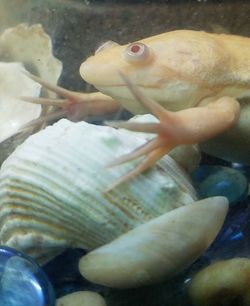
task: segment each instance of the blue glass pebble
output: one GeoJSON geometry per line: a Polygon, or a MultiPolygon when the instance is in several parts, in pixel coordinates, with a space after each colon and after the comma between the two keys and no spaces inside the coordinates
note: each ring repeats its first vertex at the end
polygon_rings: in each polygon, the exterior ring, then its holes
{"type": "Polygon", "coordinates": [[[241,207],[241,209],[236,210],[234,209],[230,210],[222,228],[216,239],[206,253],[212,260],[222,260],[237,257],[245,257],[249,255],[250,243],[248,229],[248,224],[249,210],[248,206],[250,202],[246,200],[243,204],[245,205],[245,209],[241,207]]]}
{"type": "Polygon", "coordinates": [[[249,182],[250,180],[250,166],[245,165],[238,163],[232,163],[231,166],[231,168],[235,169],[241,172],[248,180],[249,182]]]}
{"type": "Polygon", "coordinates": [[[233,204],[246,198],[248,193],[248,182],[246,177],[240,172],[235,169],[232,169],[227,167],[217,166],[203,165],[198,168],[192,173],[192,177],[194,185],[200,198],[204,198],[214,196],[223,196],[227,197],[230,203],[233,204]]]}
{"type": "Polygon", "coordinates": [[[29,257],[21,253],[14,249],[4,246],[0,246],[0,278],[1,282],[0,291],[0,306],[55,306],[55,297],[53,289],[46,275],[37,263],[29,257]]]}

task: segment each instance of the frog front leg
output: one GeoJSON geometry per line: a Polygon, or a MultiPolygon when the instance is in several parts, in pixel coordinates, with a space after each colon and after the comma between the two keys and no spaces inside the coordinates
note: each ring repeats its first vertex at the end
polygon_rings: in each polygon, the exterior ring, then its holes
{"type": "Polygon", "coordinates": [[[109,165],[113,166],[124,163],[130,160],[144,156],[144,158],[135,169],[124,176],[111,187],[112,188],[132,178],[141,173],[153,165],[158,160],[174,148],[180,145],[186,144],[196,144],[208,140],[232,127],[236,123],[239,118],[240,110],[240,105],[238,101],[231,97],[222,97],[205,106],[186,109],[176,112],[170,112],[151,99],[143,95],[141,91],[134,85],[122,74],[121,75],[124,81],[131,91],[137,101],[141,103],[145,108],[159,119],[159,123],[147,123],[125,122],[118,121],[109,123],[109,125],[119,128],[125,128],[133,131],[151,133],[157,134],[156,138],[146,143],[146,144],[132,152],[123,156],[109,165]]]}
{"type": "Polygon", "coordinates": [[[28,73],[29,77],[40,84],[47,89],[54,92],[63,99],[54,99],[26,97],[21,97],[21,99],[28,102],[51,106],[59,107],[61,110],[58,111],[45,116],[34,121],[32,124],[36,124],[39,121],[46,121],[59,118],[65,116],[73,120],[80,120],[84,119],[89,116],[91,117],[100,116],[111,114],[116,112],[121,108],[120,104],[110,97],[100,92],[88,93],[84,93],[72,91],[49,83],[42,79],[32,74],[28,73]]]}
{"type": "MultiPolygon", "coordinates": [[[[111,189],[120,184],[138,175],[152,166],[162,157],[175,147],[185,144],[196,144],[208,140],[225,131],[235,124],[239,118],[240,108],[239,102],[235,99],[231,97],[223,97],[205,106],[186,109],[176,112],[170,112],[154,101],[146,96],[134,85],[129,80],[126,76],[120,73],[124,81],[136,99],[140,103],[151,113],[159,119],[160,123],[147,123],[125,122],[120,121],[116,122],[109,122],[109,125],[119,128],[125,128],[133,131],[151,133],[157,134],[156,138],[152,139],[144,145],[114,161],[108,166],[114,166],[144,156],[144,158],[135,169],[122,177],[113,185],[108,189],[111,189]]],[[[30,74],[30,77],[48,89],[54,91],[64,99],[55,99],[33,98],[23,97],[24,100],[34,103],[40,103],[46,105],[52,105],[62,107],[63,111],[58,113],[76,119],[82,118],[85,116],[93,116],[113,113],[120,108],[120,104],[110,97],[99,92],[86,94],[67,90],[58,86],[52,85],[41,79],[30,74]]],[[[37,120],[43,120],[47,118],[41,118],[37,120]]],[[[52,119],[55,114],[51,115],[52,119]]]]}

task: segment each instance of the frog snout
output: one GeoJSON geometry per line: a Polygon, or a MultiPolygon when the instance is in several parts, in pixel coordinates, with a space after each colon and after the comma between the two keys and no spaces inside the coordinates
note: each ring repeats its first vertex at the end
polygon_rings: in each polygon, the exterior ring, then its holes
{"type": "Polygon", "coordinates": [[[93,85],[95,84],[96,80],[96,69],[95,65],[92,64],[87,60],[80,65],[79,71],[82,78],[87,82],[93,85]]]}

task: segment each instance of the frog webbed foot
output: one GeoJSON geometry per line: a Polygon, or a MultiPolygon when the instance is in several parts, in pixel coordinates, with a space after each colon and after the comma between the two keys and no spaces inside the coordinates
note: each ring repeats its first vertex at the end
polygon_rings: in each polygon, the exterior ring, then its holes
{"type": "Polygon", "coordinates": [[[240,110],[239,102],[235,99],[231,97],[223,97],[205,106],[186,109],[175,112],[170,112],[150,98],[145,96],[138,87],[131,83],[127,77],[121,73],[121,76],[135,98],[140,103],[151,113],[159,119],[159,123],[140,123],[136,122],[110,121],[108,125],[118,128],[124,128],[132,131],[150,133],[155,133],[157,136],[132,152],[122,156],[107,166],[115,166],[143,156],[144,157],[137,167],[119,179],[110,189],[138,175],[152,166],[162,157],[174,148],[180,145],[196,144],[209,139],[226,130],[232,126],[238,119],[240,110]]]}

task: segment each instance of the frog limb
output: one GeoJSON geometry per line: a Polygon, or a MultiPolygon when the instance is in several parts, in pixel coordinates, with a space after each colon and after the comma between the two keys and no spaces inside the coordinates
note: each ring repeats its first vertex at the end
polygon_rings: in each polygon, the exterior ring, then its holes
{"type": "Polygon", "coordinates": [[[137,101],[141,104],[159,119],[160,123],[145,123],[123,122],[119,123],[119,121],[108,124],[120,128],[125,128],[136,132],[157,133],[156,139],[147,143],[140,148],[135,150],[113,162],[111,165],[115,165],[123,163],[142,156],[146,156],[136,168],[119,179],[110,189],[136,176],[152,166],[158,160],[175,147],[184,144],[195,144],[209,139],[219,134],[228,129],[236,123],[239,117],[240,109],[239,101],[231,97],[222,97],[204,106],[186,109],[176,112],[172,112],[168,111],[159,104],[146,96],[122,74],[122,77],[137,101]]]}
{"type": "Polygon", "coordinates": [[[26,74],[32,79],[40,84],[47,89],[54,92],[64,99],[35,98],[25,97],[21,97],[22,100],[32,103],[59,107],[64,109],[64,115],[69,117],[75,120],[81,119],[87,116],[98,116],[113,113],[120,109],[120,104],[110,97],[99,92],[89,93],[82,93],[69,90],[56,85],[51,84],[40,78],[30,73],[26,74]]]}
{"type": "Polygon", "coordinates": [[[137,158],[141,156],[145,155],[158,148],[162,145],[161,142],[160,143],[158,139],[152,139],[141,146],[137,148],[131,152],[127,154],[125,154],[106,165],[106,167],[113,167],[124,163],[137,158]]]}
{"type": "Polygon", "coordinates": [[[40,118],[35,119],[24,125],[19,129],[19,132],[23,132],[28,129],[32,127],[34,127],[40,124],[42,124],[49,121],[56,120],[60,119],[61,118],[65,115],[65,111],[63,110],[58,110],[48,114],[38,117],[40,118]]]}
{"type": "Polygon", "coordinates": [[[21,99],[24,101],[29,102],[35,104],[39,104],[47,106],[54,106],[61,107],[68,104],[68,100],[66,99],[57,99],[39,98],[25,96],[21,96],[21,99]]]}
{"type": "Polygon", "coordinates": [[[120,178],[113,184],[106,189],[105,192],[107,192],[111,190],[121,184],[131,179],[132,179],[146,170],[152,166],[170,150],[167,147],[163,146],[155,149],[147,154],[146,156],[137,167],[120,178]]]}

